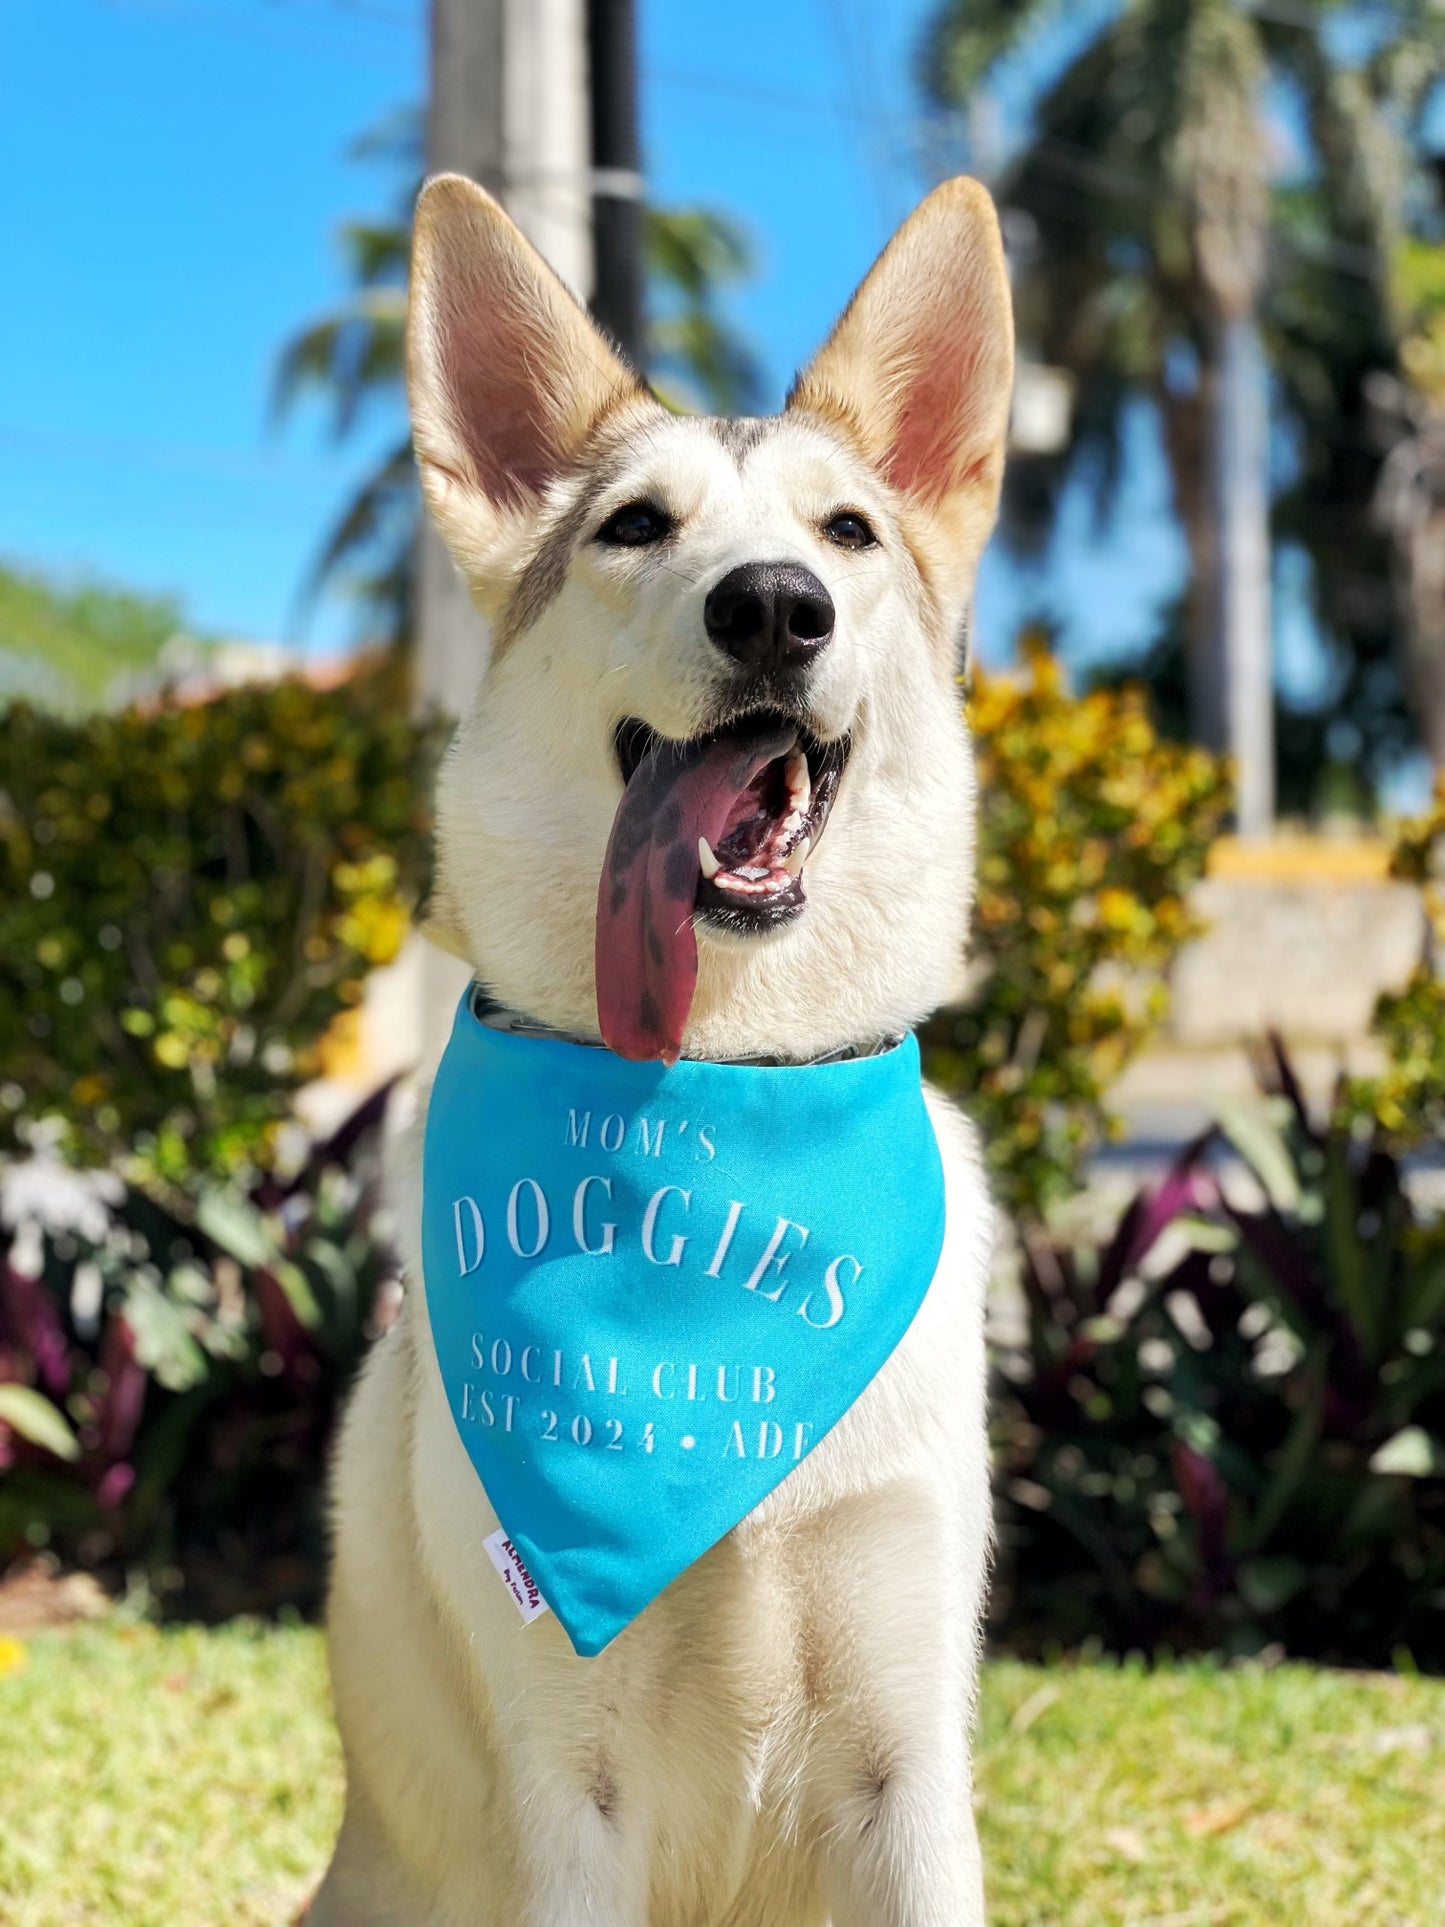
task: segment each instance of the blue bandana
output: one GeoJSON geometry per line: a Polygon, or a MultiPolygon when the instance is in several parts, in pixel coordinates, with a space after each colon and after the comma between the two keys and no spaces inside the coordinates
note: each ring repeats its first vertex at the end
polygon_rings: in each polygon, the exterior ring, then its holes
{"type": "Polygon", "coordinates": [[[945,1226],[941,1162],[921,1090],[918,1046],[912,1037],[877,1056],[798,1067],[626,1061],[601,1048],[498,1031],[480,1021],[465,996],[431,1093],[424,1153],[423,1242],[427,1303],[441,1374],[458,1431],[506,1535],[580,1655],[595,1655],[667,1584],[754,1509],[857,1400],[909,1327],[933,1277],[945,1226]]]}

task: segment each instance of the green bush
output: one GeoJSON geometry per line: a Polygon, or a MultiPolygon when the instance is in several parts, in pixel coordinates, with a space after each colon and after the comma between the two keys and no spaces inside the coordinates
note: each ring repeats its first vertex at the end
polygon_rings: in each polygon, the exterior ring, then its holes
{"type": "Polygon", "coordinates": [[[323,1547],[322,1479],[335,1412],[366,1341],[395,1298],[395,1269],[378,1184],[385,1092],[370,1100],[325,1146],[311,1146],[295,1112],[295,1091],[318,1072],[325,1034],[360,998],[366,973],[396,955],[425,875],[432,738],[409,722],[386,666],[325,690],[298,681],[239,689],[192,708],[170,705],[65,724],[21,706],[7,713],[0,765],[0,1161],[0,1373],[0,1562],[39,1547],[117,1580],[142,1576],[162,1602],[210,1612],[318,1601],[323,1547]]]}
{"type": "Polygon", "coordinates": [[[5,713],[0,755],[0,1156],[47,1145],[69,1163],[113,1166],[142,1186],[185,1186],[196,1173],[225,1178],[274,1164],[295,1090],[316,1074],[319,1044],[336,1017],[359,1001],[366,972],[396,955],[425,874],[431,744],[410,722],[383,670],[323,691],[299,681],[233,690],[203,705],[126,711],[68,724],[20,705],[5,713]]]}
{"type": "Polygon", "coordinates": [[[1110,1129],[1103,1094],[1164,1013],[1164,969],[1193,925],[1185,902],[1228,807],[1229,789],[1222,765],[1204,752],[1160,739],[1140,690],[1098,690],[1074,699],[1039,637],[1025,638],[1025,669],[1018,677],[977,674],[969,701],[980,775],[978,886],[972,945],[979,988],[969,1004],[933,1019],[923,1036],[928,1072],[963,1103],[981,1126],[997,1195],[1015,1212],[1035,1219],[1077,1187],[1086,1155],[1110,1129]]]}
{"type": "MultiPolygon", "coordinates": [[[[394,1277],[375,1189],[378,1114],[288,1175],[296,1089],[314,1074],[327,1028],[359,999],[366,971],[394,955],[422,881],[431,742],[408,724],[385,679],[366,675],[328,693],[297,683],[234,692],[204,706],[62,724],[22,708],[9,713],[0,773],[0,1156],[41,1149],[63,1164],[106,1167],[80,1213],[19,1210],[0,1260],[0,1560],[40,1544],[113,1574],[138,1570],[207,1609],[316,1597],[321,1546],[321,1466],[338,1399],[394,1277]]],[[[1036,1213],[1067,1186],[1104,1122],[1102,1091],[1161,1007],[1156,977],[1189,925],[1183,901],[1226,802],[1217,764],[1158,741],[1135,694],[1068,698],[1050,661],[1036,654],[1023,680],[981,679],[972,699],[984,782],[978,937],[985,968],[979,1001],[931,1027],[929,1063],[979,1113],[1006,1196],[1036,1213]]]]}
{"type": "Polygon", "coordinates": [[[1037,1234],[1025,1239],[1026,1336],[1003,1353],[995,1414],[1003,1557],[996,1606],[1007,1638],[1032,1650],[1100,1638],[1114,1648],[1218,1648],[1248,1654],[1276,1642],[1295,1656],[1385,1666],[1403,1649],[1428,1670],[1445,1671],[1445,1224],[1423,1222],[1412,1207],[1399,1163],[1380,1136],[1312,1124],[1282,1054],[1276,1052],[1266,1105],[1191,1148],[1161,1186],[1137,1200],[1108,1249],[1064,1248],[1037,1234]],[[1227,1147],[1253,1171],[1258,1199],[1245,1199],[1212,1154],[1227,1147]]]}

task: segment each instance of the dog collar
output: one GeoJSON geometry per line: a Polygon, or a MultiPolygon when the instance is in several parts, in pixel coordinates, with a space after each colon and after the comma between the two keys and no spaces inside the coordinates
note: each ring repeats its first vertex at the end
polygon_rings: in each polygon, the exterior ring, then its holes
{"type": "Polygon", "coordinates": [[[436,1354],[452,1416],[521,1574],[523,1609],[551,1606],[578,1654],[595,1655],[674,1578],[750,1513],[850,1408],[897,1346],[927,1292],[942,1244],[944,1211],[941,1161],[921,1089],[918,1046],[911,1035],[877,1054],[804,1066],[622,1060],[604,1048],[493,1028],[464,995],[432,1089],[425,1132],[423,1210],[424,1285],[436,1354]]]}
{"type": "MultiPolygon", "coordinates": [[[[576,1033],[559,1031],[513,1011],[491,999],[478,985],[472,985],[469,994],[473,1012],[487,1027],[514,1035],[563,1042],[591,1049],[606,1049],[600,1039],[576,1033]]],[[[683,1060],[691,1062],[711,1061],[736,1066],[801,1068],[880,1055],[893,1049],[902,1042],[904,1033],[896,1032],[868,1042],[840,1046],[807,1059],[795,1059],[772,1053],[751,1053],[725,1060],[683,1060]]]]}

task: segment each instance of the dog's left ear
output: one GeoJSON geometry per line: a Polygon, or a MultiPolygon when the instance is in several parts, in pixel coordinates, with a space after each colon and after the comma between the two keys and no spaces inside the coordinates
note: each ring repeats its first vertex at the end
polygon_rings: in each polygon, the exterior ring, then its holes
{"type": "Polygon", "coordinates": [[[1008,274],[992,198],[978,182],[960,176],[933,190],[894,235],[789,398],[789,409],[823,417],[846,435],[921,515],[929,572],[946,598],[966,588],[998,507],[1013,374],[1013,330],[1008,274]]]}

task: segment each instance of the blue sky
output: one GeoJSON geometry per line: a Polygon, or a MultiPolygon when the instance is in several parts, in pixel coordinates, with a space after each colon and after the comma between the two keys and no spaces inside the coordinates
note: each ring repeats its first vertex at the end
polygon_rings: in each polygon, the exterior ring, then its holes
{"type": "MultiPolygon", "coordinates": [[[[6,0],[0,79],[0,231],[5,234],[6,299],[0,303],[0,556],[178,592],[196,624],[215,633],[269,637],[294,634],[294,596],[321,535],[373,454],[396,436],[398,418],[378,419],[338,449],[313,416],[275,434],[266,420],[273,356],[288,332],[343,290],[334,229],[345,214],[383,207],[392,185],[381,170],[346,158],[356,135],[423,91],[422,0],[6,0]]],[[[642,0],[644,130],[651,195],[663,203],[708,203],[737,215],[755,240],[760,271],[731,304],[765,363],[774,405],[896,223],[927,184],[910,67],[928,0],[736,0],[714,9],[642,0]]],[[[1092,655],[1148,638],[1154,609],[1181,579],[1180,543],[1162,513],[1163,469],[1141,423],[1116,536],[1099,541],[1080,500],[1072,504],[1046,571],[990,557],[980,592],[979,637],[988,657],[1005,655],[1023,614],[1053,610],[1073,653],[1092,655]]],[[[312,647],[329,647],[347,633],[346,609],[331,605],[305,631],[312,647]]]]}

